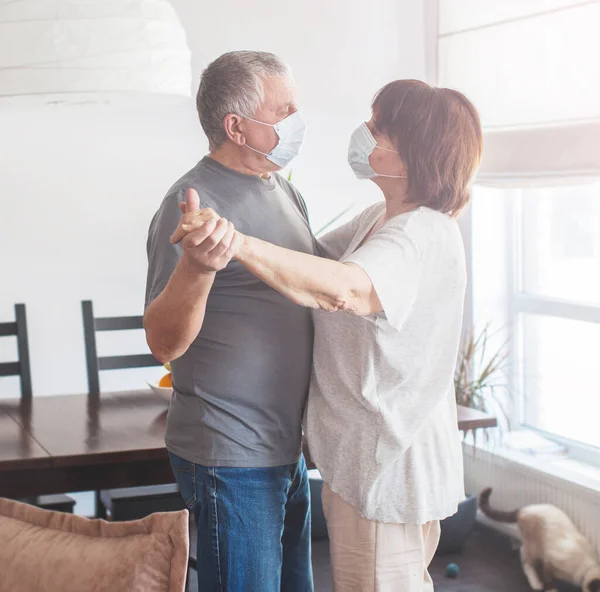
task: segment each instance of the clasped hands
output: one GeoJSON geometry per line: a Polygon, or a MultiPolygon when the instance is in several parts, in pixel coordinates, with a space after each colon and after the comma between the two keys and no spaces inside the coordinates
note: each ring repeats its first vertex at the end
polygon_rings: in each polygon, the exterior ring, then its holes
{"type": "Polygon", "coordinates": [[[180,244],[184,252],[184,256],[202,273],[212,273],[222,270],[235,255],[243,239],[242,235],[235,230],[233,223],[221,217],[209,208],[200,208],[200,199],[198,193],[193,189],[188,189],[186,195],[186,202],[178,204],[183,215],[176,229],[170,239],[171,244],[180,244]]]}

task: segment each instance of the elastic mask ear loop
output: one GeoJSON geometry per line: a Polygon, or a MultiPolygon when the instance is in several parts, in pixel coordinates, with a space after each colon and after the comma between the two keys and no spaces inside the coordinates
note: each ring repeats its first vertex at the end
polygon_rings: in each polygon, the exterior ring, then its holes
{"type": "MultiPolygon", "coordinates": [[[[407,178],[407,176],[405,175],[395,176],[397,175],[387,175],[376,173],[376,176],[386,178],[407,178]]],[[[399,154],[399,151],[391,149],[390,149],[376,145],[375,148],[377,148],[382,150],[399,154]]]]}

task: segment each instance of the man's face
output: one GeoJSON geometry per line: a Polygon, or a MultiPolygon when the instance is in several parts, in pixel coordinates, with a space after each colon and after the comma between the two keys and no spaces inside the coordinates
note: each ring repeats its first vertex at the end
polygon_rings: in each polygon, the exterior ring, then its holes
{"type": "MultiPolygon", "coordinates": [[[[296,99],[296,90],[294,82],[287,76],[266,78],[263,84],[264,94],[264,102],[255,112],[253,119],[270,124],[276,124],[298,110],[296,99]]],[[[266,154],[270,152],[277,144],[279,139],[277,134],[272,127],[244,119],[240,124],[240,129],[244,134],[247,144],[256,150],[266,154]]],[[[265,162],[260,164],[268,171],[279,171],[279,167],[262,156],[256,153],[257,158],[265,162]]]]}

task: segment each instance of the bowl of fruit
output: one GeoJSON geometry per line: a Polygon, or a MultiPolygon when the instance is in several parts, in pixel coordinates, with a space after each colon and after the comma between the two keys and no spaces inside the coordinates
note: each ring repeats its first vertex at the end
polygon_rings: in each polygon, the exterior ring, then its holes
{"type": "Polygon", "coordinates": [[[165,369],[168,371],[158,382],[154,381],[147,381],[147,384],[151,387],[152,391],[159,395],[167,401],[170,402],[173,393],[172,378],[171,367],[169,363],[165,363],[165,369]]]}

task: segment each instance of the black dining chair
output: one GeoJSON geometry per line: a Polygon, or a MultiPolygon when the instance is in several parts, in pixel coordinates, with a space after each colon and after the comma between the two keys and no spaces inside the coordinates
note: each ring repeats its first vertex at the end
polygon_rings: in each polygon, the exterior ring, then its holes
{"type": "Polygon", "coordinates": [[[0,323],[0,336],[16,336],[17,340],[18,356],[18,361],[0,363],[0,376],[18,376],[20,380],[21,392],[21,398],[32,398],[32,387],[29,350],[27,329],[26,310],[25,304],[15,304],[15,321],[0,323]]]}
{"type": "MultiPolygon", "coordinates": [[[[29,350],[26,310],[25,304],[19,302],[15,307],[15,321],[0,323],[0,337],[16,337],[17,343],[18,361],[0,363],[0,377],[18,376],[20,381],[20,389],[21,403],[25,405],[31,402],[33,395],[29,350]]],[[[75,500],[67,495],[57,494],[53,495],[36,496],[21,500],[45,509],[54,510],[73,514],[75,500]]]]}
{"type": "MultiPolygon", "coordinates": [[[[100,397],[100,371],[162,366],[150,353],[132,355],[98,356],[96,337],[96,332],[111,331],[138,330],[143,328],[142,316],[106,317],[94,317],[93,301],[87,300],[81,302],[82,308],[89,395],[93,397],[100,397]]],[[[96,491],[96,512],[98,517],[105,518],[109,516],[113,521],[132,520],[137,519],[159,511],[175,511],[184,509],[185,505],[176,484],[169,484],[96,491]]]]}

